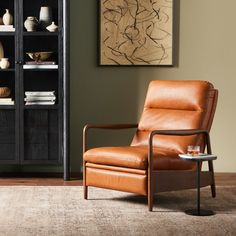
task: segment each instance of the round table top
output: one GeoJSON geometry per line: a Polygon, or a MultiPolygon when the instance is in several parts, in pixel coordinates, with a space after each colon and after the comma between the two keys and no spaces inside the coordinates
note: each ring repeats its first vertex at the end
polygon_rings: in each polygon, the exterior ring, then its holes
{"type": "Polygon", "coordinates": [[[179,154],[179,157],[182,159],[188,160],[199,161],[203,161],[216,160],[217,158],[217,156],[212,154],[202,154],[195,156],[194,156],[187,154],[179,154]]]}

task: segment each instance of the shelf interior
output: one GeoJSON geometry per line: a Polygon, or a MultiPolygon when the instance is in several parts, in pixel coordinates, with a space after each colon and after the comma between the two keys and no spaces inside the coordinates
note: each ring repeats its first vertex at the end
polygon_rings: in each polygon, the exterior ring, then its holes
{"type": "MultiPolygon", "coordinates": [[[[37,18],[39,21],[39,18],[41,6],[48,6],[51,8],[52,12],[52,20],[56,23],[54,24],[58,25],[58,0],[41,0],[33,1],[34,7],[32,7],[32,0],[23,0],[23,10],[24,8],[23,17],[24,21],[26,20],[28,16],[33,16],[37,18]]],[[[40,27],[38,27],[38,31],[46,31],[46,29],[40,29],[40,27]]],[[[26,31],[25,27],[24,30],[25,31],[26,31]]]]}
{"type": "Polygon", "coordinates": [[[4,9],[9,9],[10,14],[13,16],[13,24],[14,26],[15,17],[14,6],[15,8],[14,3],[16,1],[12,0],[1,0],[0,3],[0,15],[1,17],[5,14],[6,10],[4,9]]]}
{"type": "Polygon", "coordinates": [[[30,37],[26,37],[24,41],[24,61],[34,61],[25,53],[32,52],[53,52],[51,56],[46,60],[48,61],[55,61],[57,65],[58,63],[58,40],[57,36],[53,36],[49,37],[41,36],[36,37],[32,36],[28,36],[30,37]]]}
{"type": "Polygon", "coordinates": [[[15,74],[14,72],[10,72],[8,73],[1,73],[0,80],[0,87],[8,87],[11,91],[11,93],[9,97],[11,97],[14,101],[15,99],[15,74]]]}
{"type": "Polygon", "coordinates": [[[0,35],[0,41],[2,45],[4,53],[4,57],[7,58],[9,58],[10,65],[9,69],[11,69],[15,67],[15,37],[11,35],[12,36],[0,35]]]}
{"type": "Polygon", "coordinates": [[[33,71],[29,70],[25,70],[24,73],[24,91],[55,91],[56,99],[56,105],[58,102],[58,71],[42,71],[37,73],[33,71]]]}

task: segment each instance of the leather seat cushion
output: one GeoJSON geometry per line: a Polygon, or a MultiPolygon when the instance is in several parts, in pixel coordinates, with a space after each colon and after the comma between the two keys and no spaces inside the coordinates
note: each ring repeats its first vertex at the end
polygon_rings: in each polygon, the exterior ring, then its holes
{"type": "MultiPolygon", "coordinates": [[[[142,147],[129,146],[125,147],[104,147],[94,148],[87,151],[84,155],[84,160],[90,163],[123,167],[139,169],[146,170],[148,166],[148,151],[147,147],[142,147]]],[[[154,170],[191,170],[195,168],[195,163],[188,161],[181,160],[178,156],[178,153],[174,152],[173,150],[154,148],[153,162],[153,166],[154,170]]]]}

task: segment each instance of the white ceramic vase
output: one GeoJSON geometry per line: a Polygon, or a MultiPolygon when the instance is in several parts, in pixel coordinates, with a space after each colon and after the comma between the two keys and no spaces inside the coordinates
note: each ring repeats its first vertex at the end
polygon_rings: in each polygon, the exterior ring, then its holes
{"type": "Polygon", "coordinates": [[[27,17],[26,21],[24,22],[24,26],[28,32],[32,32],[37,30],[38,24],[39,24],[37,18],[32,16],[28,16],[30,17],[27,17]]]}
{"type": "Polygon", "coordinates": [[[13,16],[10,14],[9,9],[6,9],[6,12],[3,16],[3,21],[4,25],[12,25],[13,23],[13,16]]]}
{"type": "Polygon", "coordinates": [[[0,40],[0,59],[3,58],[4,58],[4,51],[3,46],[0,40]]]}
{"type": "Polygon", "coordinates": [[[0,68],[3,69],[8,69],[10,66],[9,59],[7,58],[1,58],[0,64],[0,68]]]}
{"type": "Polygon", "coordinates": [[[55,32],[58,31],[58,26],[54,23],[56,22],[52,22],[52,24],[45,28],[47,29],[47,30],[51,32],[55,32]]]}
{"type": "Polygon", "coordinates": [[[47,6],[42,6],[40,10],[40,14],[39,19],[41,27],[44,29],[52,23],[52,12],[51,7],[47,6]]]}

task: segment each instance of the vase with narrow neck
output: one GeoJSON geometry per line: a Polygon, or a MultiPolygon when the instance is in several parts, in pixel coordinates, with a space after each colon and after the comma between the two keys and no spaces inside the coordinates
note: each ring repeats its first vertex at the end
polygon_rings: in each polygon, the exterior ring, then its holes
{"type": "Polygon", "coordinates": [[[52,12],[51,7],[47,6],[42,6],[40,10],[40,14],[39,19],[40,25],[42,29],[42,30],[46,30],[46,27],[50,25],[51,25],[52,21],[52,12]]]}
{"type": "Polygon", "coordinates": [[[24,26],[28,32],[32,32],[37,30],[38,25],[38,21],[36,17],[30,16],[28,17],[27,18],[25,22],[24,21],[24,26]]]}
{"type": "Polygon", "coordinates": [[[13,16],[10,14],[9,9],[6,9],[6,12],[3,16],[3,21],[4,25],[12,25],[13,23],[13,16]]]}

